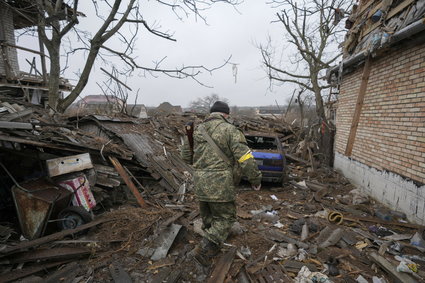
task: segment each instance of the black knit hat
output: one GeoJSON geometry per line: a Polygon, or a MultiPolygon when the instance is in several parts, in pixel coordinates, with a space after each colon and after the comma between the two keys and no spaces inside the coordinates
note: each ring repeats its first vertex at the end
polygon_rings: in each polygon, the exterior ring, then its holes
{"type": "Polygon", "coordinates": [[[216,101],[213,105],[210,110],[210,113],[217,112],[225,113],[228,114],[230,113],[230,110],[228,104],[224,102],[220,101],[216,101]]]}

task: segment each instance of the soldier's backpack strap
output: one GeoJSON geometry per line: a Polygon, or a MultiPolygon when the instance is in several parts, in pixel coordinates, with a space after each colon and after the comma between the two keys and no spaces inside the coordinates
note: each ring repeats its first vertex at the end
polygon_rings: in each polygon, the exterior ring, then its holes
{"type": "Polygon", "coordinates": [[[204,126],[202,124],[198,126],[198,128],[203,136],[206,140],[211,146],[218,155],[230,166],[232,166],[232,162],[230,160],[219,147],[213,140],[209,134],[207,132],[204,126]]]}

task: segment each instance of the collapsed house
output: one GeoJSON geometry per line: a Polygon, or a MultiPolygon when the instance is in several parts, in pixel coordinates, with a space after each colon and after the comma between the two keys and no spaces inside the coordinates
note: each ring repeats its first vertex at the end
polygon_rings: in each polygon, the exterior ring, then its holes
{"type": "Polygon", "coordinates": [[[372,1],[368,0],[354,6],[353,11],[345,24],[349,29],[346,36],[343,61],[331,70],[330,79],[339,84],[339,98],[337,103],[335,153],[334,167],[375,199],[407,214],[408,219],[417,223],[425,223],[425,109],[425,0],[413,1],[409,0],[401,1],[392,0],[372,1]]]}
{"type": "MultiPolygon", "coordinates": [[[[47,55],[44,52],[44,47],[40,39],[39,42],[39,50],[17,45],[15,38],[15,30],[18,30],[31,27],[36,26],[38,11],[36,6],[29,1],[21,0],[23,1],[0,1],[0,93],[18,96],[24,96],[26,100],[35,104],[43,104],[47,99],[48,84],[49,75],[46,69],[46,59],[47,55]],[[20,69],[17,50],[24,52],[28,52],[35,55],[31,61],[26,59],[28,64],[29,72],[25,72],[20,69]],[[37,61],[41,66],[37,67],[37,61]]],[[[59,78],[59,94],[62,98],[64,92],[68,92],[73,88],[67,79],[59,78]]],[[[68,13],[72,13],[72,9],[68,9],[68,13]]]]}

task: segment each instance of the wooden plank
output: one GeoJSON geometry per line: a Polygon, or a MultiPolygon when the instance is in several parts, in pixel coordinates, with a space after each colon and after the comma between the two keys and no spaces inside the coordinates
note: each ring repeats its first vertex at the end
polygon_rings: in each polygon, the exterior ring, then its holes
{"type": "Polygon", "coordinates": [[[43,283],[48,283],[67,282],[72,282],[72,281],[78,274],[78,273],[81,269],[81,267],[79,263],[75,262],[72,262],[68,264],[63,268],[56,271],[43,280],[43,283]]]}
{"type": "Polygon", "coordinates": [[[50,177],[61,175],[68,173],[80,171],[87,169],[93,168],[93,165],[91,161],[90,155],[88,152],[83,154],[63,157],[47,160],[46,163],[48,171],[50,177]]]}
{"type": "Polygon", "coordinates": [[[23,50],[29,52],[33,53],[50,58],[50,57],[45,54],[40,52],[36,50],[30,49],[25,47],[19,46],[13,44],[7,43],[2,43],[1,45],[9,46],[10,47],[23,50]]]}
{"type": "Polygon", "coordinates": [[[15,270],[7,273],[8,274],[2,274],[2,276],[0,276],[0,283],[2,283],[11,282],[16,280],[30,275],[38,272],[47,270],[47,269],[55,267],[66,263],[70,261],[64,261],[62,262],[57,262],[44,264],[40,264],[19,270],[15,270]]]}
{"type": "Polygon", "coordinates": [[[31,114],[34,112],[34,109],[29,108],[15,113],[13,113],[7,114],[3,116],[1,116],[1,119],[4,121],[12,121],[31,114]]]}
{"type": "Polygon", "coordinates": [[[166,220],[163,223],[162,222],[160,226],[163,228],[167,227],[168,226],[174,222],[186,213],[182,212],[180,212],[178,213],[166,220]]]}
{"type": "Polygon", "coordinates": [[[147,205],[140,193],[134,184],[131,180],[130,177],[120,163],[117,158],[113,157],[110,156],[109,158],[113,165],[120,175],[124,181],[135,197],[138,203],[141,207],[147,207],[147,205]]]}
{"type": "Polygon", "coordinates": [[[419,281],[417,281],[406,273],[400,272],[399,273],[396,269],[388,260],[374,252],[372,252],[368,254],[371,259],[385,270],[393,279],[394,280],[399,281],[405,283],[415,283],[419,281]]]}
{"type": "Polygon", "coordinates": [[[298,240],[292,238],[282,232],[279,231],[274,229],[270,229],[264,233],[265,237],[273,241],[280,242],[284,242],[294,244],[301,248],[308,249],[309,247],[309,245],[298,240]]]}
{"type": "Polygon", "coordinates": [[[118,180],[107,176],[102,174],[97,174],[96,180],[96,184],[99,185],[107,187],[112,188],[119,186],[120,186],[121,182],[118,180]]]}
{"type": "Polygon", "coordinates": [[[294,161],[307,165],[309,165],[309,162],[307,161],[297,157],[291,154],[285,154],[285,158],[286,157],[294,161]]]}
{"type": "Polygon", "coordinates": [[[236,249],[234,246],[233,248],[221,257],[215,266],[214,270],[213,270],[212,274],[208,280],[207,283],[223,283],[230,268],[233,262],[235,254],[236,254],[236,249]]]}
{"type": "Polygon", "coordinates": [[[98,164],[94,164],[94,168],[96,172],[98,172],[109,175],[115,176],[119,176],[119,175],[113,167],[98,164]]]}
{"type": "Polygon", "coordinates": [[[5,141],[13,142],[31,145],[39,147],[43,147],[61,150],[76,152],[84,152],[80,149],[73,149],[62,146],[59,146],[59,145],[42,142],[31,140],[20,138],[9,136],[4,135],[0,135],[0,140],[5,141]]]}
{"type": "Polygon", "coordinates": [[[351,156],[352,151],[359,121],[367,88],[370,73],[371,69],[371,61],[370,57],[366,58],[366,59],[361,80],[361,83],[354,113],[351,125],[349,136],[347,142],[345,153],[346,156],[351,156]]]}
{"type": "Polygon", "coordinates": [[[363,6],[362,6],[360,11],[359,14],[360,15],[373,3],[376,1],[371,1],[373,0],[369,1],[363,6]]]}
{"type": "Polygon", "coordinates": [[[65,230],[43,237],[34,240],[23,242],[15,246],[12,246],[0,251],[0,255],[2,254],[6,255],[20,250],[31,248],[50,242],[60,239],[66,236],[71,235],[98,225],[102,223],[110,222],[116,219],[110,218],[102,218],[95,220],[86,224],[81,225],[74,229],[65,230]]]}
{"type": "Polygon", "coordinates": [[[122,267],[118,262],[115,262],[110,265],[109,266],[109,270],[112,277],[115,283],[132,283],[132,280],[130,276],[122,267]]]}
{"type": "Polygon", "coordinates": [[[61,261],[73,258],[78,258],[86,256],[90,254],[90,250],[84,248],[80,248],[74,247],[75,248],[63,247],[65,248],[42,249],[30,251],[12,255],[8,260],[8,264],[21,263],[37,261],[42,261],[47,260],[56,261],[61,260],[61,261]]]}
{"type": "MultiPolygon", "coordinates": [[[[391,10],[390,10],[385,19],[385,21],[389,20],[390,19],[403,10],[408,7],[408,6],[414,2],[414,0],[408,0],[401,2],[398,6],[391,10]]],[[[362,33],[361,38],[362,38],[367,35],[371,32],[377,28],[381,25],[381,21],[372,24],[367,30],[362,33]]],[[[373,9],[368,15],[369,19],[381,6],[382,5],[379,5],[373,9]]]]}
{"type": "Polygon", "coordinates": [[[15,129],[20,129],[31,130],[33,129],[33,125],[30,123],[14,122],[4,121],[0,121],[0,128],[15,129]]]}

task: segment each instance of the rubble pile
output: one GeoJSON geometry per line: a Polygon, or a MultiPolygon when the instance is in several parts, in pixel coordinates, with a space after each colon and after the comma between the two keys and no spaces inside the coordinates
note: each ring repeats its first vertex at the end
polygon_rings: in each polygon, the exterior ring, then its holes
{"type": "Polygon", "coordinates": [[[232,229],[231,235],[210,268],[202,268],[188,254],[201,239],[202,233],[199,211],[191,187],[192,169],[182,162],[177,151],[184,133],[184,125],[189,121],[200,122],[205,116],[191,113],[158,115],[145,119],[136,119],[123,116],[111,117],[99,115],[65,118],[28,105],[22,101],[0,98],[4,108],[0,108],[2,184],[0,188],[0,282],[113,282],[392,282],[420,282],[424,280],[425,244],[423,227],[406,222],[404,214],[381,206],[364,195],[339,174],[319,164],[313,158],[306,160],[297,147],[306,138],[300,131],[273,119],[241,117],[234,122],[246,132],[264,132],[278,135],[287,152],[288,182],[284,184],[264,183],[261,191],[252,191],[248,183],[241,183],[238,189],[237,210],[238,221],[232,229]]]}

